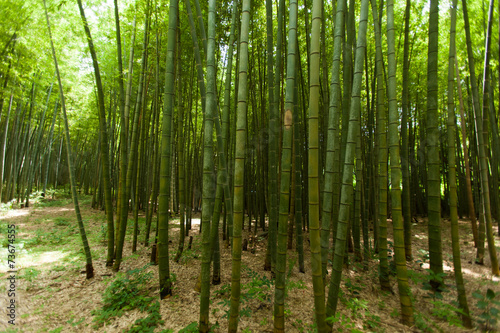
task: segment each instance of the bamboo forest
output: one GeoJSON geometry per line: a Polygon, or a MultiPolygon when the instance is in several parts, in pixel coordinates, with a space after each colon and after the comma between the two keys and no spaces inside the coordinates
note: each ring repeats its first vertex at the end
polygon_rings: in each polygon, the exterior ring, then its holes
{"type": "Polygon", "coordinates": [[[500,331],[500,273],[497,253],[500,249],[500,0],[230,0],[0,0],[0,332],[17,332],[489,332],[500,331]]]}

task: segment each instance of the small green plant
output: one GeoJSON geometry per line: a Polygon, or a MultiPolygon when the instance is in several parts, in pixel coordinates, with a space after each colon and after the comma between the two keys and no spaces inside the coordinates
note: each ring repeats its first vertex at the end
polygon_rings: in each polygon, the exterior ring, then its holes
{"type": "Polygon", "coordinates": [[[38,270],[34,268],[28,267],[30,268],[23,269],[23,274],[20,276],[18,276],[22,279],[24,279],[29,282],[33,282],[41,272],[38,270]]]}
{"type": "Polygon", "coordinates": [[[59,217],[55,219],[54,225],[57,226],[61,226],[65,227],[70,225],[71,224],[70,221],[67,220],[63,218],[59,217]]]}
{"type": "Polygon", "coordinates": [[[53,267],[52,270],[53,271],[57,272],[64,271],[66,270],[66,266],[62,265],[57,265],[53,267]]]}
{"type": "MultiPolygon", "coordinates": [[[[200,258],[200,256],[201,256],[199,247],[195,247],[193,243],[193,247],[190,249],[184,249],[179,260],[179,264],[183,264],[183,265],[187,264],[190,260],[194,259],[196,260],[200,258]]],[[[175,257],[175,254],[172,255],[175,257]]]]}
{"type": "Polygon", "coordinates": [[[371,329],[375,329],[379,327],[380,327],[381,319],[380,317],[375,315],[368,312],[365,312],[365,318],[363,328],[367,331],[371,329]]]}
{"type": "Polygon", "coordinates": [[[415,312],[414,315],[415,326],[421,331],[424,332],[433,332],[432,326],[431,325],[428,320],[423,314],[419,312],[415,312]]]}
{"type": "Polygon", "coordinates": [[[397,308],[393,308],[393,309],[390,314],[390,315],[392,318],[396,318],[400,317],[400,314],[397,308]]]}
{"type": "Polygon", "coordinates": [[[287,280],[286,283],[286,291],[292,290],[295,289],[307,289],[306,285],[305,285],[304,281],[300,280],[299,281],[287,280]]]}
{"type": "Polygon", "coordinates": [[[355,322],[349,317],[344,314],[337,312],[334,316],[326,318],[327,322],[329,322],[333,324],[338,324],[337,330],[340,332],[344,332],[344,328],[348,332],[354,332],[355,328],[355,322]]]}
{"type": "Polygon", "coordinates": [[[499,318],[500,312],[498,306],[500,306],[500,301],[494,299],[500,294],[500,293],[495,293],[492,289],[488,288],[485,296],[477,292],[472,293],[473,297],[477,299],[477,306],[482,312],[479,316],[478,320],[484,327],[485,331],[491,331],[495,329],[499,318]]]}
{"type": "Polygon", "coordinates": [[[75,327],[82,323],[85,319],[85,317],[84,317],[77,321],[74,321],[74,316],[71,316],[73,317],[66,322],[71,325],[73,327],[75,327]]]}
{"type": "Polygon", "coordinates": [[[351,295],[352,296],[356,296],[360,294],[360,292],[362,289],[361,287],[351,282],[351,279],[347,278],[346,283],[345,281],[345,286],[351,295]]]}
{"type": "Polygon", "coordinates": [[[302,333],[302,332],[306,332],[304,330],[304,325],[302,320],[298,319],[297,319],[292,323],[292,327],[293,325],[298,331],[302,333]]]}
{"type": "MultiPolygon", "coordinates": [[[[248,277],[253,278],[250,282],[242,285],[241,288],[240,298],[241,306],[239,314],[242,316],[250,317],[252,312],[251,308],[249,303],[254,300],[258,301],[258,302],[270,305],[272,300],[271,295],[274,282],[263,275],[261,275],[247,267],[243,268],[246,272],[248,277]]],[[[224,298],[218,304],[226,308],[223,318],[229,318],[230,299],[224,298]]],[[[230,294],[230,286],[226,283],[214,293],[221,296],[230,294]]]]}
{"type": "Polygon", "coordinates": [[[443,299],[442,292],[448,291],[445,284],[444,279],[446,277],[446,273],[435,273],[430,269],[425,270],[429,273],[427,276],[423,276],[427,279],[423,283],[423,289],[429,291],[430,296],[434,299],[443,299]]]}
{"type": "Polygon", "coordinates": [[[199,331],[198,326],[198,322],[192,322],[184,328],[180,330],[179,329],[179,333],[195,333],[199,331]]]}
{"type": "Polygon", "coordinates": [[[357,298],[352,298],[348,300],[347,304],[347,308],[351,310],[351,312],[355,318],[362,312],[367,310],[368,308],[368,301],[364,300],[361,300],[357,298]]]}
{"type": "Polygon", "coordinates": [[[121,316],[125,311],[137,308],[143,312],[148,312],[147,318],[138,319],[130,329],[129,332],[153,332],[157,325],[163,323],[159,312],[160,306],[158,301],[152,302],[154,298],[147,295],[146,288],[154,273],[150,272],[145,272],[149,265],[147,265],[142,268],[133,270],[126,273],[118,275],[116,279],[107,287],[103,295],[103,305],[101,309],[95,310],[91,313],[95,316],[94,320],[96,323],[93,327],[97,329],[111,318],[121,316]]]}
{"type": "Polygon", "coordinates": [[[463,314],[462,310],[450,304],[444,302],[440,300],[434,300],[430,302],[433,304],[432,315],[440,319],[449,323],[450,325],[462,328],[462,321],[458,314],[463,314]]]}
{"type": "Polygon", "coordinates": [[[420,258],[415,261],[420,265],[421,268],[426,262],[430,261],[429,260],[429,251],[423,249],[419,249],[417,255],[420,258]]]}
{"type": "Polygon", "coordinates": [[[131,333],[144,333],[148,332],[153,333],[157,325],[163,323],[163,320],[161,320],[161,316],[159,312],[160,310],[160,305],[158,301],[156,301],[148,308],[149,315],[145,318],[137,319],[133,325],[128,332],[131,333]]]}
{"type": "Polygon", "coordinates": [[[107,241],[107,225],[103,224],[102,223],[100,230],[100,239],[102,243],[106,243],[107,241]]]}

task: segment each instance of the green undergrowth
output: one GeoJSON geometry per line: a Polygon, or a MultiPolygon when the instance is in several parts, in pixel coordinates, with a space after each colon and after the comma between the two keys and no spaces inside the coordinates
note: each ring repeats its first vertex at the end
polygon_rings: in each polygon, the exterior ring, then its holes
{"type": "Polygon", "coordinates": [[[128,330],[128,332],[153,332],[158,325],[164,322],[161,318],[160,311],[160,304],[157,300],[153,302],[154,298],[148,295],[147,287],[150,283],[153,277],[153,272],[147,272],[148,264],[144,267],[130,271],[126,273],[118,273],[116,278],[106,289],[102,298],[102,307],[93,311],[94,319],[94,329],[98,329],[111,320],[120,317],[127,311],[137,309],[148,314],[145,318],[138,319],[128,330]]]}
{"type": "MultiPolygon", "coordinates": [[[[240,308],[239,317],[251,317],[253,310],[254,300],[258,302],[257,308],[265,307],[270,307],[272,304],[272,294],[274,281],[269,279],[264,275],[260,275],[256,272],[247,267],[243,267],[244,273],[252,280],[249,282],[241,285],[240,302],[240,308]]],[[[231,286],[228,284],[223,284],[218,290],[214,292],[215,297],[223,297],[221,301],[217,304],[223,305],[225,313],[221,318],[229,318],[230,300],[226,297],[231,294],[231,286]]]]}
{"type": "Polygon", "coordinates": [[[476,291],[471,294],[477,301],[476,305],[480,312],[478,320],[482,327],[486,331],[494,331],[498,328],[497,324],[500,317],[500,301],[496,299],[500,292],[495,293],[492,289],[488,288],[485,295],[482,294],[476,291]]]}
{"type": "Polygon", "coordinates": [[[54,219],[46,219],[37,221],[40,225],[40,227],[30,233],[29,237],[19,239],[18,241],[23,242],[25,248],[30,249],[37,248],[37,251],[49,251],[53,250],[55,245],[60,250],[62,245],[67,248],[79,244],[80,238],[78,227],[75,221],[63,218],[56,218],[54,219]],[[54,227],[52,228],[47,227],[52,220],[54,223],[54,227]]]}

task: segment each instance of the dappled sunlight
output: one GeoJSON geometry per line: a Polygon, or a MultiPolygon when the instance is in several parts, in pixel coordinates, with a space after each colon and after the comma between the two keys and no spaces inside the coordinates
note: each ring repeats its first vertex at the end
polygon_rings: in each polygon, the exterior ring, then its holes
{"type": "Polygon", "coordinates": [[[61,208],[57,210],[60,211],[62,212],[65,211],[74,211],[74,208],[61,208]]]}
{"type": "MultiPolygon", "coordinates": [[[[443,270],[444,272],[448,271],[450,272],[454,270],[454,268],[453,267],[448,265],[444,262],[443,263],[443,270]]],[[[424,270],[430,269],[430,264],[428,263],[422,263],[421,266],[424,270]]]]}
{"type": "Polygon", "coordinates": [[[484,280],[485,279],[491,279],[492,282],[498,282],[500,281],[500,277],[494,276],[490,274],[485,275],[484,271],[480,272],[477,272],[467,268],[462,267],[462,272],[465,276],[472,277],[472,278],[484,280]]]}
{"type": "MultiPolygon", "coordinates": [[[[35,267],[44,265],[56,262],[68,256],[69,254],[68,252],[58,251],[52,251],[31,253],[31,252],[24,250],[23,251],[21,246],[20,246],[17,253],[15,263],[16,261],[16,268],[19,269],[31,267],[35,267]]],[[[7,264],[4,259],[2,264],[0,268],[0,273],[7,273],[7,264]]],[[[7,258],[7,255],[2,256],[7,258]]]]}
{"type": "Polygon", "coordinates": [[[428,236],[424,234],[415,234],[414,237],[418,239],[428,239],[428,236]]]}
{"type": "Polygon", "coordinates": [[[473,271],[467,268],[462,268],[462,272],[464,275],[479,279],[483,278],[484,276],[484,275],[473,271]]]}
{"type": "Polygon", "coordinates": [[[21,265],[26,266],[24,267],[36,266],[40,266],[44,264],[55,262],[67,256],[68,254],[61,251],[51,251],[47,252],[44,252],[32,255],[27,254],[27,258],[24,259],[26,260],[21,260],[21,265]]]}
{"type": "Polygon", "coordinates": [[[29,210],[25,209],[9,209],[9,210],[3,213],[0,213],[0,219],[16,218],[19,217],[26,216],[29,214],[29,210]]]}

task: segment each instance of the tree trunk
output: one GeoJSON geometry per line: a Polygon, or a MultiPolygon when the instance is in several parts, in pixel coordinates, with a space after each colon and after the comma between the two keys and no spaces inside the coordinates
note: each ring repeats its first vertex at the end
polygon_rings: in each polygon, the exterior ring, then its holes
{"type": "MultiPolygon", "coordinates": [[[[94,277],[91,253],[80,211],[76,189],[76,185],[74,165],[72,159],[70,138],[68,121],[66,112],[64,94],[54,46],[50,26],[45,0],[44,1],[44,6],[47,25],[52,51],[53,59],[57,77],[59,87],[60,97],[63,114],[65,133],[67,156],[71,187],[71,191],[76,215],[78,223],[80,235],[82,239],[83,246],[86,259],[86,278],[89,279],[94,277]]],[[[82,3],[78,0],[80,5],[82,3]]]]}
{"type": "Polygon", "coordinates": [[[169,204],[171,155],[170,148],[171,144],[172,120],[172,114],[174,103],[174,91],[175,42],[178,14],[178,0],[170,0],[169,11],[169,22],[167,36],[166,74],[165,83],[165,90],[162,129],[160,176],[158,219],[158,242],[160,298],[163,299],[172,294],[172,283],[170,279],[169,254],[169,215],[168,208],[169,204]]]}
{"type": "MultiPolygon", "coordinates": [[[[109,231],[114,228],[112,199],[111,192],[109,162],[108,138],[107,134],[104,95],[98,62],[91,34],[85,15],[81,0],[77,0],[81,17],[93,63],[96,83],[97,87],[99,119],[101,140],[101,146],[100,148],[102,172],[104,191],[106,217],[109,231]]],[[[109,253],[110,247],[108,243],[108,251],[109,253]]],[[[108,242],[111,240],[108,237],[108,242]]]]}

